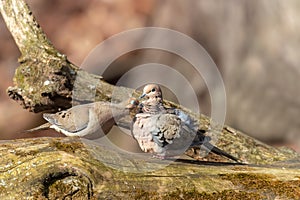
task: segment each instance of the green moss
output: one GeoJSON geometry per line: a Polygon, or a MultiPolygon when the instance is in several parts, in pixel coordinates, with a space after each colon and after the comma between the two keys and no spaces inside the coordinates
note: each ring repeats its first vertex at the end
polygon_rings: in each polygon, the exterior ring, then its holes
{"type": "Polygon", "coordinates": [[[151,198],[153,197],[158,197],[158,193],[156,192],[149,192],[142,189],[136,189],[138,190],[134,190],[136,191],[130,195],[129,196],[134,199],[147,200],[153,199],[151,198]]]}
{"type": "Polygon", "coordinates": [[[136,199],[149,200],[147,199],[156,200],[163,199],[168,200],[187,199],[208,200],[215,200],[219,199],[226,200],[239,200],[241,199],[246,200],[261,199],[264,197],[262,194],[252,193],[244,191],[234,190],[225,190],[221,192],[214,192],[210,193],[204,192],[198,192],[194,189],[193,188],[190,190],[184,190],[176,189],[178,190],[165,195],[161,195],[157,192],[149,192],[145,190],[140,189],[129,195],[131,199],[136,199]]]}
{"type": "Polygon", "coordinates": [[[279,196],[283,198],[290,198],[295,199],[299,198],[300,194],[300,181],[298,177],[294,180],[285,181],[276,179],[276,177],[272,175],[268,174],[259,174],[239,173],[236,174],[225,174],[219,175],[225,180],[229,180],[242,191],[252,192],[250,194],[258,194],[263,195],[263,199],[274,196],[279,196]]]}
{"type": "MultiPolygon", "coordinates": [[[[160,192],[159,188],[156,190],[144,188],[138,188],[129,192],[124,192],[124,196],[130,199],[136,199],[149,200],[147,199],[156,200],[162,199],[169,200],[186,199],[209,200],[215,200],[219,199],[226,200],[241,200],[239,199],[247,200],[260,199],[264,199],[265,195],[257,192],[247,191],[236,189],[227,189],[213,192],[209,192],[199,191],[199,188],[197,188],[191,184],[186,187],[181,187],[178,185],[170,185],[170,192],[160,192]]],[[[166,189],[169,187],[165,188],[166,189]]]]}
{"type": "Polygon", "coordinates": [[[199,193],[195,191],[184,191],[172,193],[163,198],[164,199],[188,199],[207,200],[215,200],[219,199],[226,200],[235,200],[233,199],[239,200],[241,199],[246,200],[261,199],[263,195],[250,193],[244,191],[226,190],[225,190],[221,192],[217,192],[209,193],[205,192],[199,193]]]}
{"type": "Polygon", "coordinates": [[[59,150],[64,151],[68,153],[73,153],[73,154],[79,149],[83,150],[84,149],[84,145],[80,142],[68,142],[58,141],[54,140],[54,142],[53,140],[49,146],[53,147],[59,150]]]}

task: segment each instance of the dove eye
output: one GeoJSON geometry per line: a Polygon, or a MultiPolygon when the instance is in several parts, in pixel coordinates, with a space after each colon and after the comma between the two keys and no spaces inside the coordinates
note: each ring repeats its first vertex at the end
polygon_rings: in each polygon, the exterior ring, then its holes
{"type": "Polygon", "coordinates": [[[155,88],[154,88],[150,91],[153,92],[155,91],[155,88]]]}

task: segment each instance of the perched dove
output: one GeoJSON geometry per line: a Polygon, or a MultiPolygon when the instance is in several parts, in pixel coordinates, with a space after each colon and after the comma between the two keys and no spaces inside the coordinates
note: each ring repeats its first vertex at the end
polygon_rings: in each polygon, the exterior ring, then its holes
{"type": "Polygon", "coordinates": [[[31,132],[40,129],[51,128],[67,136],[76,136],[83,137],[92,134],[101,129],[106,133],[110,130],[116,121],[128,114],[130,110],[134,109],[138,104],[138,100],[131,97],[128,101],[122,102],[118,104],[106,102],[101,101],[92,103],[75,106],[67,110],[62,111],[52,114],[47,113],[43,114],[44,119],[49,122],[37,128],[35,128],[28,131],[31,132]]]}
{"type": "Polygon", "coordinates": [[[234,161],[238,162],[238,159],[225,152],[209,143],[209,139],[199,130],[198,132],[198,125],[190,116],[179,109],[168,109],[164,107],[163,102],[162,92],[159,86],[155,84],[149,84],[144,87],[142,96],[140,98],[146,97],[146,100],[142,101],[140,105],[140,112],[134,117],[132,127],[132,135],[137,141],[142,151],[151,153],[156,156],[161,158],[179,156],[183,154],[188,148],[197,147],[204,145],[207,149],[211,149],[213,153],[224,156],[234,161]]]}

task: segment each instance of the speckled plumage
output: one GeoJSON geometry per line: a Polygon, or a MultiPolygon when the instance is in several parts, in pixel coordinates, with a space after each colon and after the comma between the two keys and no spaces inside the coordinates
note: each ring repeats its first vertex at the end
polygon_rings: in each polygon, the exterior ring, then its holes
{"type": "Polygon", "coordinates": [[[235,161],[239,160],[209,143],[209,137],[206,137],[202,132],[198,130],[198,124],[189,115],[178,109],[166,109],[163,105],[162,91],[158,85],[154,84],[149,84],[144,87],[142,96],[139,98],[147,98],[141,102],[140,107],[141,112],[136,115],[133,121],[132,128],[132,135],[137,141],[141,149],[145,152],[153,153],[153,155],[161,158],[179,156],[186,152],[185,151],[191,147],[200,146],[202,145],[216,154],[224,156],[235,161]]]}
{"type": "Polygon", "coordinates": [[[190,145],[194,139],[196,133],[187,132],[182,126],[185,126],[182,122],[179,117],[173,114],[164,113],[164,114],[159,113],[159,114],[140,113],[135,116],[134,122],[132,127],[132,131],[134,138],[138,141],[139,145],[144,152],[148,152],[152,153],[157,156],[162,157],[168,157],[177,156],[183,154],[190,145]]]}
{"type": "Polygon", "coordinates": [[[149,152],[160,158],[177,156],[183,154],[192,143],[196,135],[196,131],[197,127],[194,123],[185,123],[189,120],[189,122],[193,122],[188,115],[186,115],[178,110],[174,109],[166,109],[163,105],[162,93],[160,87],[154,84],[149,84],[144,87],[143,92],[142,98],[146,97],[145,101],[142,101],[140,105],[141,109],[141,113],[137,113],[133,121],[132,130],[133,137],[137,140],[141,149],[145,152],[149,152]]]}

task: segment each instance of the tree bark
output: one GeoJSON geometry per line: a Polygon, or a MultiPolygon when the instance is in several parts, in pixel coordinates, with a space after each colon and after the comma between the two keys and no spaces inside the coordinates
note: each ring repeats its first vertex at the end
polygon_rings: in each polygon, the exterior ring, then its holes
{"type": "Polygon", "coordinates": [[[168,163],[164,160],[158,160],[150,158],[146,161],[130,154],[118,152],[102,145],[96,145],[87,140],[72,138],[39,138],[35,139],[17,140],[0,144],[0,199],[124,199],[245,199],[297,199],[300,194],[299,165],[291,167],[273,166],[259,166],[237,165],[221,163],[199,162],[195,161],[190,163],[176,162],[168,163]],[[143,172],[145,168],[157,170],[143,172]]]}
{"type": "MultiPolygon", "coordinates": [[[[289,198],[297,198],[300,193],[299,169],[299,156],[294,151],[285,148],[279,149],[271,147],[225,125],[220,132],[213,128],[210,132],[217,135],[216,146],[237,157],[245,163],[254,164],[262,166],[228,164],[181,160],[181,162],[173,162],[165,167],[167,161],[159,161],[154,159],[146,160],[116,151],[104,145],[97,145],[87,140],[72,138],[46,138],[6,141],[0,145],[0,193],[1,199],[9,198],[20,199],[24,198],[49,199],[80,198],[85,199],[113,199],[143,198],[186,199],[190,198],[199,199],[217,199],[223,197],[238,199],[265,199],[274,197],[289,198]],[[164,166],[160,169],[150,172],[132,173],[133,168],[137,171],[145,166],[154,168],[164,166]]],[[[110,85],[104,81],[102,77],[87,73],[67,60],[66,56],[57,51],[49,41],[39,26],[25,2],[21,0],[0,0],[0,11],[20,50],[21,54],[19,61],[20,65],[16,71],[14,79],[14,86],[8,89],[8,93],[11,98],[18,101],[27,109],[34,112],[49,111],[69,108],[73,103],[88,102],[92,99],[85,99],[86,94],[95,93],[95,100],[110,101],[113,93],[118,94],[129,93],[132,89],[110,85]],[[75,81],[80,84],[76,85],[79,95],[72,97],[75,81]]],[[[200,129],[207,131],[212,127],[212,122],[209,117],[195,113],[171,102],[165,100],[166,106],[179,107],[199,121],[200,129]]],[[[121,96],[116,95],[115,100],[121,100],[121,96]]],[[[141,94],[137,91],[132,94],[136,96],[141,94]]],[[[127,124],[131,122],[124,120],[127,124]]]]}

